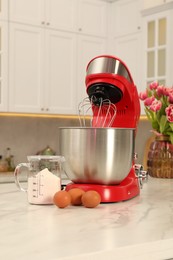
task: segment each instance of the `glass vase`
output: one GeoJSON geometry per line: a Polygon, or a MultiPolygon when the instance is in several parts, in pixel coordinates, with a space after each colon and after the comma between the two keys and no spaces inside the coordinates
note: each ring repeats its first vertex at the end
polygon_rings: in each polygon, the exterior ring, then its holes
{"type": "Polygon", "coordinates": [[[173,178],[173,146],[170,141],[169,136],[164,135],[162,136],[156,136],[154,141],[151,143],[150,148],[148,154],[147,163],[147,167],[148,173],[151,177],[162,178],[173,178]]]}

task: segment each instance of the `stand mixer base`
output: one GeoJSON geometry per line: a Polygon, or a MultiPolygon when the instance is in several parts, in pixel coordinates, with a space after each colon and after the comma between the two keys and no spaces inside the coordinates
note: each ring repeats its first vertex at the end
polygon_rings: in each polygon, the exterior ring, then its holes
{"type": "Polygon", "coordinates": [[[79,188],[85,190],[83,191],[93,190],[97,191],[100,194],[102,203],[117,202],[128,200],[139,195],[140,191],[139,184],[139,182],[137,178],[133,178],[129,177],[122,182],[118,185],[105,185],[95,184],[75,183],[69,183],[66,187],[66,189],[67,191],[73,188],[79,188]]]}

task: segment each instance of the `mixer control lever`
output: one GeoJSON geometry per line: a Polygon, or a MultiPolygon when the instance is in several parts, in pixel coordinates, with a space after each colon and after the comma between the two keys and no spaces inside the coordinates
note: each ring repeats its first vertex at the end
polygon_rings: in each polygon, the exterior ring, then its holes
{"type": "Polygon", "coordinates": [[[143,183],[146,182],[147,182],[148,178],[148,172],[144,170],[142,165],[140,164],[135,164],[135,172],[137,179],[138,177],[140,188],[142,189],[143,187],[143,183]]]}

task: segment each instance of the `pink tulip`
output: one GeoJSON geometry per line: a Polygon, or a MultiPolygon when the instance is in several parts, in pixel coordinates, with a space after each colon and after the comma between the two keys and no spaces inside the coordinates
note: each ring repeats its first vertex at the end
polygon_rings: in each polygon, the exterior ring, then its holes
{"type": "Polygon", "coordinates": [[[150,106],[150,110],[154,111],[155,112],[159,111],[160,110],[162,106],[162,102],[159,100],[155,99],[150,106]]]}
{"type": "Polygon", "coordinates": [[[144,100],[147,98],[147,91],[143,91],[145,92],[140,92],[139,95],[139,99],[143,101],[144,100]]]}
{"type": "Polygon", "coordinates": [[[157,81],[150,83],[149,88],[150,90],[157,89],[158,85],[159,85],[157,81]]]}
{"type": "Polygon", "coordinates": [[[153,102],[155,99],[155,98],[156,97],[152,96],[147,98],[144,100],[144,105],[146,106],[150,106],[153,102]]]}
{"type": "Polygon", "coordinates": [[[173,105],[173,89],[170,89],[168,99],[169,103],[172,103],[173,105]]]}
{"type": "Polygon", "coordinates": [[[163,90],[163,95],[168,96],[169,96],[169,94],[170,88],[166,87],[164,87],[163,90]]]}
{"type": "Polygon", "coordinates": [[[168,96],[169,94],[169,88],[162,86],[163,88],[162,89],[163,95],[168,96]]]}
{"type": "Polygon", "coordinates": [[[168,121],[172,123],[173,123],[173,104],[170,104],[165,110],[167,118],[168,121]]]}
{"type": "Polygon", "coordinates": [[[164,87],[160,85],[158,86],[156,91],[158,96],[161,97],[163,95],[164,91],[163,87],[164,89],[164,87]]]}
{"type": "Polygon", "coordinates": [[[170,88],[166,87],[162,85],[160,87],[159,85],[156,91],[158,96],[160,97],[164,95],[165,96],[169,96],[170,88]]]}

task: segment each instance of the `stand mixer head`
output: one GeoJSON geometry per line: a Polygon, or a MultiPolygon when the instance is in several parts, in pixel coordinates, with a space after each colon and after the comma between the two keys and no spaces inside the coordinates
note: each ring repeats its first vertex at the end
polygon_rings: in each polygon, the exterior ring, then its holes
{"type": "MultiPolygon", "coordinates": [[[[105,100],[109,100],[116,108],[116,115],[112,121],[111,126],[112,127],[136,128],[139,119],[140,113],[140,105],[137,90],[135,86],[131,75],[127,67],[123,61],[116,57],[106,55],[102,55],[94,58],[89,63],[86,70],[86,90],[92,105],[93,115],[92,126],[97,127],[98,118],[98,114],[100,114],[100,104],[105,100]]],[[[107,116],[104,108],[102,111],[102,117],[107,116]]],[[[109,115],[107,119],[109,123],[111,115],[109,115]]]]}

